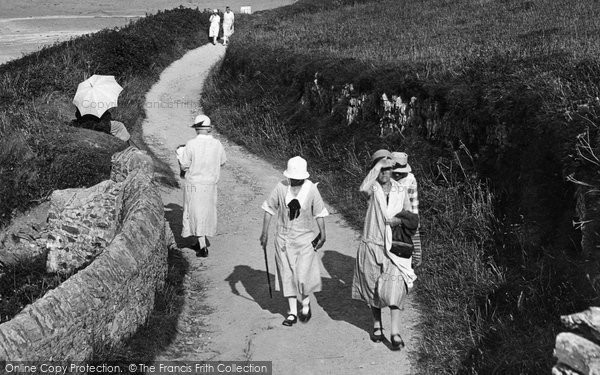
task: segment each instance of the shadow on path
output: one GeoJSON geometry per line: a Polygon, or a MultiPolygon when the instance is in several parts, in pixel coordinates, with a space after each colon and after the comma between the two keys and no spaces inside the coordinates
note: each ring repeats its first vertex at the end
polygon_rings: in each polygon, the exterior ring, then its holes
{"type": "Polygon", "coordinates": [[[364,302],[352,299],[351,295],[355,258],[332,250],[325,250],[323,256],[322,261],[325,268],[332,278],[322,278],[323,286],[322,291],[315,294],[318,303],[324,310],[328,314],[331,319],[344,321],[368,332],[372,324],[372,320],[370,311],[368,307],[364,302]]]}
{"type": "Polygon", "coordinates": [[[268,311],[285,316],[288,308],[287,303],[280,292],[275,292],[275,279],[274,275],[269,274],[271,285],[273,292],[273,299],[269,295],[269,289],[267,283],[267,279],[266,272],[261,270],[256,270],[246,265],[237,265],[229,276],[224,280],[229,283],[232,293],[242,298],[248,299],[258,303],[261,308],[268,311]],[[250,298],[241,294],[238,288],[240,284],[243,286],[250,298]]]}
{"type": "Polygon", "coordinates": [[[166,221],[168,222],[174,236],[176,242],[180,248],[185,247],[184,243],[190,242],[191,245],[193,241],[187,241],[181,236],[182,230],[182,226],[183,208],[181,205],[170,203],[164,206],[164,213],[166,221]]]}

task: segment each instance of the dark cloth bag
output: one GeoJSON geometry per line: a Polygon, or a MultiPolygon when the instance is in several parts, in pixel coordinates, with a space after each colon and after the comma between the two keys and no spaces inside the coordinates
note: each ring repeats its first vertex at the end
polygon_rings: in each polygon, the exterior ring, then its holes
{"type": "Polygon", "coordinates": [[[419,218],[418,214],[415,214],[408,211],[403,211],[395,216],[401,219],[401,223],[399,225],[392,227],[392,245],[390,251],[393,254],[403,258],[410,258],[413,253],[414,247],[412,239],[416,232],[419,224],[419,218]]]}

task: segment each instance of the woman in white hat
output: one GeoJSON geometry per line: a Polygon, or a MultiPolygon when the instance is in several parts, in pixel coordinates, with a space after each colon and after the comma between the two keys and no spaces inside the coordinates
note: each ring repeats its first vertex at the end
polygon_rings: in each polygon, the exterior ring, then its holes
{"type": "Polygon", "coordinates": [[[184,147],[178,147],[177,156],[181,170],[185,172],[185,183],[183,189],[183,196],[184,200],[182,225],[183,223],[182,237],[195,237],[198,241],[192,246],[198,257],[208,257],[208,248],[210,244],[207,237],[215,235],[217,230],[217,184],[219,180],[221,167],[226,161],[226,156],[224,148],[220,141],[211,135],[212,127],[210,118],[205,115],[198,115],[192,125],[196,132],[196,137],[188,141],[184,147]]]}
{"type": "Polygon", "coordinates": [[[401,219],[394,217],[404,210],[410,210],[410,203],[404,189],[390,177],[394,163],[391,158],[391,153],[386,150],[379,150],[371,157],[371,168],[360,187],[360,191],[368,195],[369,199],[362,236],[357,252],[352,289],[352,297],[366,302],[371,309],[373,317],[373,331],[371,335],[372,341],[379,342],[383,340],[383,328],[381,318],[381,308],[390,306],[391,316],[390,341],[394,350],[399,350],[404,344],[399,332],[401,320],[400,315],[400,307],[404,298],[412,286],[416,277],[408,259],[400,257],[390,252],[392,241],[392,233],[391,226],[400,225],[401,219]]]}
{"type": "Polygon", "coordinates": [[[277,215],[275,244],[276,274],[276,290],[282,290],[284,297],[288,298],[289,308],[288,315],[282,324],[286,326],[291,326],[297,322],[297,317],[302,322],[308,322],[312,316],[309,294],[321,291],[320,262],[316,252],[325,243],[326,237],[324,217],[329,215],[316,185],[308,180],[307,163],[303,158],[297,156],[288,161],[287,168],[283,173],[287,179],[279,182],[261,207],[265,212],[264,216],[262,233],[260,237],[261,245],[266,248],[268,240],[268,230],[272,216],[277,215]],[[302,307],[299,315],[297,311],[297,299],[301,300],[302,307]],[[316,226],[320,237],[316,237],[316,226]]]}
{"type": "Polygon", "coordinates": [[[209,19],[210,23],[209,32],[209,38],[212,38],[212,44],[215,45],[218,37],[220,25],[220,17],[218,13],[218,9],[214,9],[209,19]]]}
{"type": "MultiPolygon", "coordinates": [[[[392,178],[400,184],[407,192],[411,206],[411,212],[418,215],[419,213],[418,208],[419,204],[418,197],[418,187],[416,179],[408,162],[408,155],[403,152],[392,152],[392,159],[395,163],[392,172],[392,178]]],[[[422,257],[422,251],[419,231],[417,230],[412,239],[414,248],[414,251],[412,257],[412,263],[414,267],[418,267],[421,265],[422,257]]]]}

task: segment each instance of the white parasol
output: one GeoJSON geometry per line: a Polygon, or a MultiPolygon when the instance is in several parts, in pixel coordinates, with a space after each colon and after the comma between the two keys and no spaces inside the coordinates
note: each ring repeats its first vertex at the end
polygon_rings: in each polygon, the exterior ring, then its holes
{"type": "Polygon", "coordinates": [[[73,100],[73,104],[78,108],[82,116],[88,114],[100,117],[109,109],[117,106],[117,100],[119,95],[123,89],[116,81],[114,76],[102,75],[94,75],[89,78],[78,85],[77,91],[73,100]]]}

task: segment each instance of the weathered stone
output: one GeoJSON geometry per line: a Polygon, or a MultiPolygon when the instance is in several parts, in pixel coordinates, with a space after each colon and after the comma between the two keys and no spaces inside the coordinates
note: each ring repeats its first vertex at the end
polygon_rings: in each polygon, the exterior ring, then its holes
{"type": "Polygon", "coordinates": [[[118,213],[117,207],[121,207],[121,195],[122,185],[108,180],[86,189],[68,189],[54,192],[51,197],[51,203],[50,212],[54,214],[52,219],[48,218],[49,226],[48,231],[56,240],[49,240],[46,246],[48,250],[47,267],[48,272],[69,274],[89,264],[113,239],[118,229],[118,213]],[[90,217],[93,211],[95,218],[90,217]]]}
{"type": "Polygon", "coordinates": [[[566,365],[572,369],[582,374],[589,375],[600,375],[600,346],[582,337],[572,333],[564,332],[557,335],[554,352],[554,356],[558,359],[558,362],[566,365]]]}
{"type": "Polygon", "coordinates": [[[559,363],[552,368],[552,375],[581,375],[581,374],[573,370],[567,366],[563,364],[559,363]]]}
{"type": "Polygon", "coordinates": [[[111,175],[110,180],[118,182],[124,181],[127,176],[133,171],[138,170],[142,170],[146,173],[152,175],[154,171],[152,158],[145,152],[133,147],[128,147],[128,148],[120,152],[113,154],[111,161],[112,162],[111,175]]]}
{"type": "Polygon", "coordinates": [[[600,340],[600,307],[590,307],[586,310],[575,314],[561,316],[561,321],[567,328],[574,329],[584,329],[588,328],[596,340],[600,340]]]}

